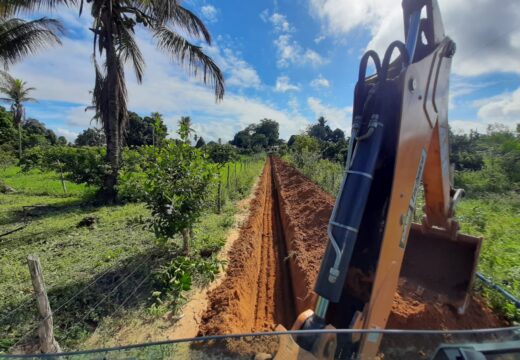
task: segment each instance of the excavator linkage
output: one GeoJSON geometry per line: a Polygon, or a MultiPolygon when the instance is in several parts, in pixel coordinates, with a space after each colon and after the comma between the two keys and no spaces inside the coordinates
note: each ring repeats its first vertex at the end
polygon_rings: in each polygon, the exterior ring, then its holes
{"type": "MultiPolygon", "coordinates": [[[[409,290],[433,294],[440,301],[451,304],[463,315],[469,300],[482,239],[459,234],[459,226],[454,217],[456,205],[464,191],[454,189],[450,179],[447,109],[450,67],[456,44],[445,35],[437,0],[403,0],[405,43],[396,40],[389,46],[382,59],[373,51],[368,51],[361,59],[358,80],[354,93],[352,129],[344,179],[328,227],[329,241],[315,286],[318,298],[315,310],[300,315],[293,329],[313,329],[326,327],[364,329],[382,329],[386,326],[399,285],[405,283],[409,290]],[[413,223],[417,201],[424,188],[424,217],[420,225],[413,223]],[[366,76],[369,62],[373,63],[374,75],[366,76]]],[[[304,353],[324,357],[316,352],[316,344],[328,344],[318,349],[333,349],[344,358],[357,354],[357,358],[370,359],[377,355],[381,336],[363,335],[355,338],[344,336],[333,340],[317,337],[314,342],[296,340],[304,353]]],[[[334,358],[328,350],[326,358],[334,358]]]]}

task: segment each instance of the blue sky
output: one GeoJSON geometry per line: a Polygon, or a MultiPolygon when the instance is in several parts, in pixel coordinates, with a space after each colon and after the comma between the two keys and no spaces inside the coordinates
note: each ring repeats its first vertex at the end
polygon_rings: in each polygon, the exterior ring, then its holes
{"type": "MultiPolygon", "coordinates": [[[[172,133],[180,116],[191,116],[197,133],[208,140],[229,140],[235,132],[266,117],[280,122],[281,136],[285,138],[299,132],[323,114],[332,126],[348,130],[350,125],[352,94],[361,54],[370,47],[382,53],[391,40],[403,39],[401,0],[227,0],[223,1],[187,0],[182,4],[203,18],[214,39],[213,45],[204,49],[224,71],[227,85],[225,100],[216,105],[211,89],[202,86],[197,79],[189,78],[180,67],[154,48],[152,36],[144,31],[136,33],[147,63],[143,85],[137,85],[130,68],[127,72],[130,109],[144,115],[154,111],[162,112],[172,133]]],[[[497,8],[495,0],[481,0],[470,4],[463,0],[439,0],[447,34],[457,42],[458,51],[454,60],[451,80],[450,123],[457,131],[484,130],[488,124],[499,122],[512,127],[520,121],[520,27],[520,1],[502,0],[497,8]]],[[[92,34],[88,29],[91,22],[88,11],[78,18],[77,9],[60,8],[52,14],[43,14],[61,19],[67,30],[62,46],[45,51],[11,68],[12,73],[37,88],[34,95],[39,101],[28,106],[27,116],[39,119],[59,134],[73,140],[79,131],[96,124],[89,122],[92,114],[84,111],[90,100],[89,90],[93,87],[93,66],[91,62],[92,34]]]]}

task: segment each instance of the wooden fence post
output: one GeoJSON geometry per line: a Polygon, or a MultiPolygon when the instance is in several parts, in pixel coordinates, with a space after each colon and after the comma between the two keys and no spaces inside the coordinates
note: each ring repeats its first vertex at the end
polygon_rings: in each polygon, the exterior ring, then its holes
{"type": "Polygon", "coordinates": [[[239,189],[238,188],[237,172],[237,164],[235,161],[234,165],[234,169],[235,185],[235,190],[239,189]]]}
{"type": "Polygon", "coordinates": [[[60,176],[61,180],[62,188],[65,194],[66,192],[67,194],[67,190],[66,185],[64,180],[63,167],[60,161],[58,159],[57,163],[60,170],[60,176]]]}
{"type": "Polygon", "coordinates": [[[218,183],[217,190],[217,213],[220,214],[221,212],[221,181],[220,178],[218,183]]]}
{"type": "Polygon", "coordinates": [[[228,190],[230,186],[230,165],[228,162],[227,167],[227,179],[226,186],[228,190]]]}
{"type": "Polygon", "coordinates": [[[41,318],[38,330],[39,337],[40,351],[43,353],[56,353],[61,352],[61,349],[54,337],[52,312],[45,287],[41,265],[38,257],[34,255],[29,255],[27,259],[32,282],[35,293],[38,308],[41,318]]]}

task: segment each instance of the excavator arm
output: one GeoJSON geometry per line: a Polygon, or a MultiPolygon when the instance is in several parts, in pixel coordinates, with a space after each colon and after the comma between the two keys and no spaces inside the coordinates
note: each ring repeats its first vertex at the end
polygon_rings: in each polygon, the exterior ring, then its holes
{"type": "MultiPolygon", "coordinates": [[[[338,328],[381,329],[386,327],[399,281],[405,279],[409,285],[436,293],[463,313],[467,305],[480,249],[481,239],[459,234],[459,227],[454,218],[454,207],[463,194],[462,190],[455,190],[450,180],[450,173],[447,112],[450,67],[455,51],[455,43],[445,35],[437,0],[403,0],[405,42],[395,41],[387,49],[382,59],[373,51],[368,51],[361,59],[358,80],[354,91],[353,118],[345,176],[328,227],[329,241],[315,286],[318,298],[314,311],[307,311],[298,318],[292,329],[320,329],[326,326],[338,328]],[[412,223],[421,188],[423,188],[425,204],[422,225],[412,223]],[[371,62],[376,72],[368,77],[366,71],[371,62]]],[[[379,336],[369,335],[354,338],[346,335],[334,340],[334,347],[342,356],[356,354],[361,358],[373,358],[376,354],[381,340],[379,336]]],[[[329,349],[326,357],[331,358],[331,345],[324,347],[322,337],[296,339],[302,350],[323,357],[323,349],[329,349]]]]}

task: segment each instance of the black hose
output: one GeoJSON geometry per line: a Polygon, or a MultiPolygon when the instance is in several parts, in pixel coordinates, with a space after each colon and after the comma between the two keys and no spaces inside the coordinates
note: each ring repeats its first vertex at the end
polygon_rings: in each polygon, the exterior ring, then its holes
{"type": "Polygon", "coordinates": [[[477,278],[481,280],[484,284],[500,293],[507,299],[513,303],[516,307],[518,309],[520,309],[520,301],[517,299],[510,293],[506,290],[492,282],[492,281],[479,272],[476,273],[477,278]]]}

